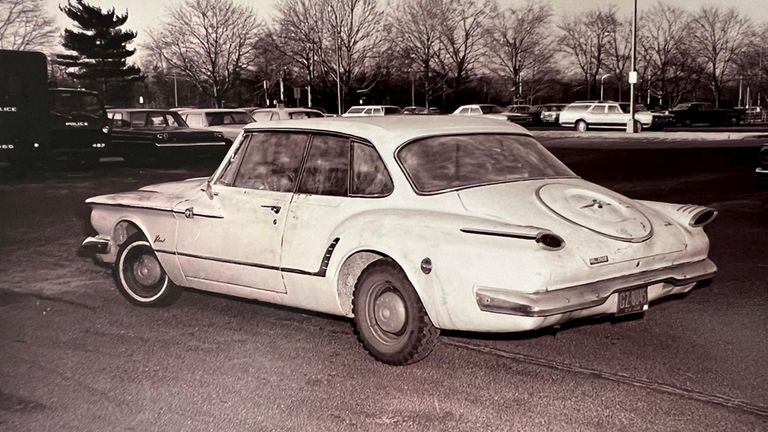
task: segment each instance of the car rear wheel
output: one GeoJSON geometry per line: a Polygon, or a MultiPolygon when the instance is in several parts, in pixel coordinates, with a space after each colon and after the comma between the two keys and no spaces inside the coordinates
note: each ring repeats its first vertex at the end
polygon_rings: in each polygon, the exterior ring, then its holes
{"type": "Polygon", "coordinates": [[[150,307],[172,305],[180,296],[184,290],[172,282],[162,267],[151,245],[139,232],[130,236],[119,248],[114,267],[114,275],[117,288],[124,297],[135,305],[150,307]]]}
{"type": "Polygon", "coordinates": [[[583,120],[578,120],[575,125],[575,129],[579,132],[585,132],[588,130],[588,126],[587,122],[583,120]]]}
{"type": "Polygon", "coordinates": [[[378,361],[392,365],[404,365],[417,362],[428,356],[438,341],[439,331],[431,322],[415,290],[402,270],[391,260],[382,259],[371,264],[363,271],[356,284],[353,300],[354,323],[357,336],[363,347],[378,361]]]}

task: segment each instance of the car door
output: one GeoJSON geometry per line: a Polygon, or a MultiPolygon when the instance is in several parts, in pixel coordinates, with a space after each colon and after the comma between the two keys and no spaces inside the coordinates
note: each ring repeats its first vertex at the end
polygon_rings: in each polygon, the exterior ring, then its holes
{"type": "Polygon", "coordinates": [[[616,126],[625,126],[629,120],[629,114],[625,114],[621,109],[619,105],[607,105],[606,109],[606,113],[604,123],[605,125],[616,126]]]}
{"type": "Polygon", "coordinates": [[[594,104],[585,114],[585,119],[589,125],[600,126],[604,124],[605,120],[605,116],[606,104],[594,104]]]}
{"type": "Polygon", "coordinates": [[[283,256],[281,260],[285,278],[289,280],[287,273],[296,273],[315,276],[325,276],[325,271],[336,243],[343,240],[343,231],[340,229],[349,218],[362,211],[374,211],[385,204],[382,199],[392,193],[392,181],[377,152],[372,146],[342,136],[318,134],[313,136],[302,174],[300,183],[291,205],[283,241],[283,256]]]}
{"type": "Polygon", "coordinates": [[[201,191],[198,197],[178,204],[175,209],[178,221],[178,228],[176,250],[181,268],[188,281],[193,284],[223,284],[279,292],[286,292],[280,270],[281,244],[287,216],[309,136],[302,133],[265,132],[245,135],[243,143],[208,192],[201,191]]]}

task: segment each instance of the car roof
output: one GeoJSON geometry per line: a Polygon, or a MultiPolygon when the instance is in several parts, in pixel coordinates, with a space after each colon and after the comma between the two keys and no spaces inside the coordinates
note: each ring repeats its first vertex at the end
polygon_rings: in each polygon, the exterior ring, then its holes
{"type": "Polygon", "coordinates": [[[426,116],[415,118],[411,116],[371,116],[369,117],[329,117],[295,120],[251,123],[244,128],[248,131],[258,131],[262,129],[304,130],[328,132],[354,136],[378,145],[390,145],[395,146],[415,138],[438,135],[491,133],[532,135],[524,128],[514,123],[486,118],[452,116],[450,122],[446,122],[445,116],[426,116]]]}
{"type": "Polygon", "coordinates": [[[109,112],[117,111],[120,112],[153,112],[174,113],[179,113],[177,112],[166,109],[142,108],[111,108],[106,110],[109,112]]]}
{"type": "Polygon", "coordinates": [[[311,112],[322,113],[321,111],[311,108],[258,108],[252,112],[274,112],[283,111],[288,113],[301,112],[311,112]]]}
{"type": "Polygon", "coordinates": [[[246,111],[242,109],[238,108],[227,109],[225,108],[199,108],[195,109],[187,109],[179,111],[185,113],[203,113],[232,112],[240,112],[245,113],[246,111]]]}

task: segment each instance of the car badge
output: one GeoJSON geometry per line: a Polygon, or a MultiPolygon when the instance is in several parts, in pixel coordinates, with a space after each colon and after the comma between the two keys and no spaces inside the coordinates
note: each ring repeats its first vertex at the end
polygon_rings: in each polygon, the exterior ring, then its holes
{"type": "Polygon", "coordinates": [[[189,207],[184,210],[184,214],[186,218],[190,219],[193,218],[194,214],[194,212],[193,207],[189,207]]]}
{"type": "Polygon", "coordinates": [[[606,256],[601,256],[597,257],[591,258],[589,260],[589,264],[591,265],[595,265],[604,263],[608,262],[608,257],[606,256]]]}
{"type": "Polygon", "coordinates": [[[597,199],[593,199],[591,203],[581,206],[582,209],[587,208],[596,208],[600,209],[604,207],[604,206],[608,206],[611,204],[603,202],[597,199]]]}

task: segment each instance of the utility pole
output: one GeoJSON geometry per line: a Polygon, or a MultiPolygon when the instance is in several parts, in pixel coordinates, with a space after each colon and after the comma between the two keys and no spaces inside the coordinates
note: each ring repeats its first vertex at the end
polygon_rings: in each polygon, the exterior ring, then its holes
{"type": "Polygon", "coordinates": [[[635,90],[634,86],[637,81],[636,60],[637,28],[637,0],[634,0],[634,3],[632,19],[632,37],[631,60],[631,70],[629,74],[630,92],[630,119],[627,125],[626,132],[629,133],[636,133],[637,129],[635,119],[635,90]]]}

